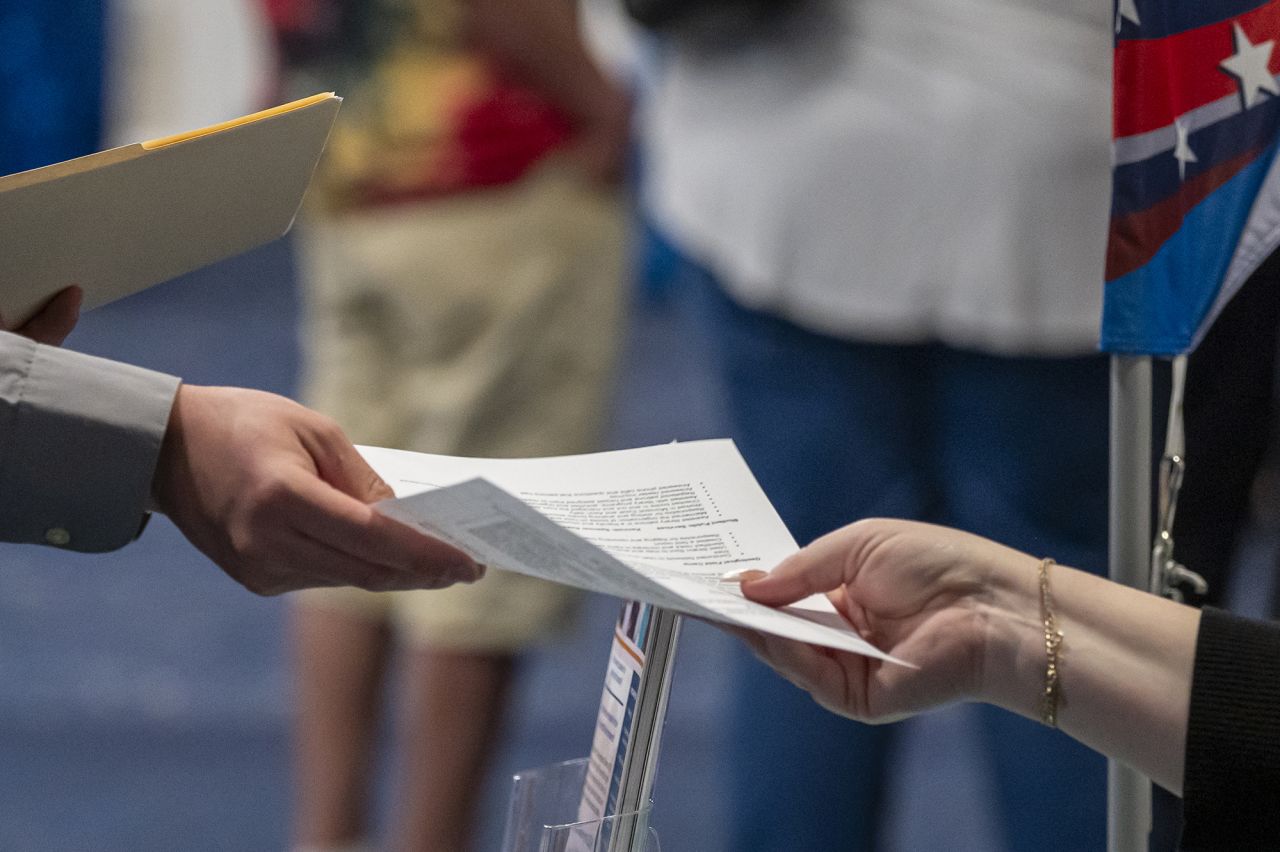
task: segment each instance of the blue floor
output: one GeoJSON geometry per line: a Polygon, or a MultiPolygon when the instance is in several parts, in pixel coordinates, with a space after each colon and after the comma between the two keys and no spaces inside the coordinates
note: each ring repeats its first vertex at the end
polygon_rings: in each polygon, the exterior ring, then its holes
{"type": "MultiPolygon", "coordinates": [[[[159,518],[135,546],[103,557],[77,557],[32,547],[0,546],[0,850],[189,850],[283,850],[288,842],[288,674],[281,630],[282,601],[258,599],[242,591],[187,545],[168,523],[159,518]]],[[[194,383],[238,384],[289,393],[296,379],[295,323],[297,306],[287,245],[281,243],[87,315],[68,345],[175,373],[194,383]]],[[[728,819],[720,778],[727,748],[719,722],[726,698],[718,682],[730,641],[704,624],[693,623],[682,639],[656,796],[655,822],[666,852],[718,852],[728,819]]],[[[514,771],[587,753],[616,602],[593,598],[566,640],[531,655],[520,674],[509,732],[484,805],[485,849],[498,848],[508,776],[514,771]]],[[[967,736],[968,710],[930,715],[915,723],[894,777],[886,850],[999,850],[982,759],[967,736]]],[[[625,364],[611,444],[625,446],[717,435],[720,431],[714,393],[690,352],[691,340],[657,304],[638,308],[625,364]]]]}

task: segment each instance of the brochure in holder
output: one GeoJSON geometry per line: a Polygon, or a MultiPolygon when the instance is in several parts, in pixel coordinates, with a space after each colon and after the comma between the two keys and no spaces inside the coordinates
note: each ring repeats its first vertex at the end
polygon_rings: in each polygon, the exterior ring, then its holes
{"type": "Polygon", "coordinates": [[[626,601],[616,624],[589,758],[520,773],[515,778],[503,852],[658,852],[657,835],[649,825],[654,782],[680,624],[680,615],[650,604],[626,601]]]}
{"type": "Polygon", "coordinates": [[[649,801],[637,811],[610,814],[597,819],[579,820],[577,816],[582,792],[588,771],[589,758],[581,758],[517,773],[514,778],[501,852],[608,852],[610,838],[626,835],[641,838],[633,848],[638,852],[661,852],[657,834],[648,824],[652,805],[649,801]]]}
{"type": "MultiPolygon", "coordinates": [[[[646,602],[629,601],[624,604],[614,632],[585,781],[581,793],[578,815],[580,821],[599,820],[613,814],[639,813],[650,806],[671,681],[681,616],[646,602]]],[[[631,820],[621,820],[602,826],[598,852],[643,852],[645,842],[645,826],[631,820]]],[[[595,848],[573,844],[567,852],[597,852],[595,848]]]]}

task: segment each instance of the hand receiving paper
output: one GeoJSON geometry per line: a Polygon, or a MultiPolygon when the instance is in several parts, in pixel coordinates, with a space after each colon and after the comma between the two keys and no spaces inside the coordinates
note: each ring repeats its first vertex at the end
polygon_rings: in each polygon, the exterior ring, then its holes
{"type": "Polygon", "coordinates": [[[817,593],[826,593],[839,612],[873,645],[919,668],[890,664],[863,655],[839,652],[760,633],[734,631],[750,644],[756,654],[831,711],[873,724],[893,721],[948,702],[984,697],[984,656],[988,648],[989,613],[997,607],[1007,585],[1001,578],[1007,565],[1034,576],[1035,561],[1012,549],[960,531],[913,522],[875,519],[857,522],[824,536],[784,561],[772,573],[742,580],[744,596],[768,605],[783,606],[817,593]]]}

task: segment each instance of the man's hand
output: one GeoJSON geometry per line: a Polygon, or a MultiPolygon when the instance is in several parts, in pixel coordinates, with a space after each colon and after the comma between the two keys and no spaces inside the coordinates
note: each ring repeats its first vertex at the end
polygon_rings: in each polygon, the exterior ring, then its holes
{"type": "Polygon", "coordinates": [[[331,420],[279,396],[256,391],[183,385],[178,390],[153,483],[153,498],[189,540],[236,580],[256,594],[271,595],[306,587],[348,585],[374,590],[437,588],[478,579],[484,571],[463,552],[376,512],[368,503],[394,495],[331,420]]]}
{"type": "Polygon", "coordinates": [[[78,321],[83,292],[79,286],[70,286],[57,294],[35,315],[21,327],[10,329],[4,317],[0,314],[0,328],[29,338],[39,343],[57,346],[61,344],[73,329],[78,321]]]}

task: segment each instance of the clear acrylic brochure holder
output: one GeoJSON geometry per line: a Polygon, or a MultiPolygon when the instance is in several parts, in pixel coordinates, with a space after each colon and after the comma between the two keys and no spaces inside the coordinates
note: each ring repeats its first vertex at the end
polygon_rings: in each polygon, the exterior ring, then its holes
{"type": "Polygon", "coordinates": [[[579,822],[577,816],[588,764],[587,757],[520,772],[514,776],[511,796],[501,852],[660,852],[657,833],[648,825],[653,802],[647,803],[640,811],[607,816],[602,819],[579,822]],[[644,838],[628,846],[616,839],[625,837],[644,838]]]}

